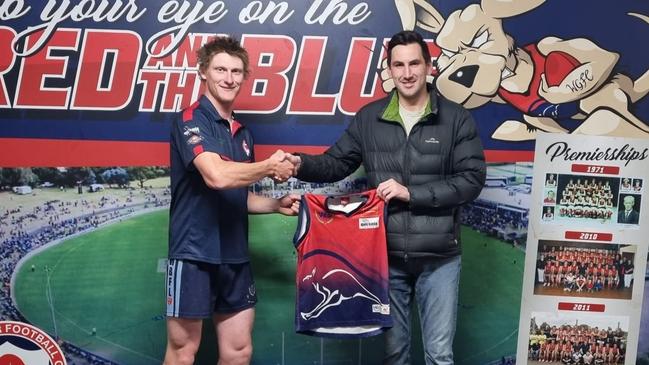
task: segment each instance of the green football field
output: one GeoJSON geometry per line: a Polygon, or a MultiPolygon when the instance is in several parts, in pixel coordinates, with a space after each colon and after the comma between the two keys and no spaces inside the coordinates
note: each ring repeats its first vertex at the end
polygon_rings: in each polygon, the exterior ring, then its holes
{"type": "MultiPolygon", "coordinates": [[[[121,364],[159,364],[163,358],[165,341],[164,302],[164,259],[166,255],[168,212],[164,210],[135,217],[68,240],[34,255],[21,268],[16,279],[14,291],[18,306],[29,321],[51,333],[55,332],[67,341],[121,364]]],[[[358,340],[326,340],[293,334],[295,257],[292,241],[296,219],[276,215],[250,216],[252,259],[259,299],[254,332],[254,364],[380,364],[382,344],[380,337],[358,340]]],[[[464,249],[457,336],[455,343],[456,363],[461,364],[485,363],[515,353],[522,281],[523,253],[510,245],[487,237],[468,229],[463,230],[464,249]]],[[[203,347],[196,363],[203,364],[214,363],[214,335],[206,322],[203,347]]],[[[414,349],[419,355],[421,347],[418,334],[414,339],[414,349]]],[[[415,363],[422,364],[424,360],[417,356],[415,363]]]]}

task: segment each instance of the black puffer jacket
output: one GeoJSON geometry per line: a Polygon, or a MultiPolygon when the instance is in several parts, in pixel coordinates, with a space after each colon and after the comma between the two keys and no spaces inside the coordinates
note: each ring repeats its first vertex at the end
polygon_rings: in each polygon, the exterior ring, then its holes
{"type": "Polygon", "coordinates": [[[355,171],[362,162],[366,171],[370,187],[375,188],[378,184],[391,178],[407,187],[410,193],[410,203],[392,199],[388,207],[387,239],[389,254],[401,256],[405,258],[426,256],[449,257],[461,254],[459,207],[475,199],[479,194],[484,184],[486,172],[483,148],[472,117],[464,108],[443,98],[432,91],[425,115],[412,129],[407,137],[398,110],[398,95],[394,92],[385,98],[371,103],[359,110],[355,117],[339,140],[322,155],[301,155],[302,163],[297,177],[301,180],[315,182],[334,182],[342,179],[355,171]]]}

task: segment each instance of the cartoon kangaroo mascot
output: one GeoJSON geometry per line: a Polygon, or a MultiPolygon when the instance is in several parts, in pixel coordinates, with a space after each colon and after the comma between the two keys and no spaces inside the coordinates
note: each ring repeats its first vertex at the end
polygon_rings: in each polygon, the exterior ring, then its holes
{"type": "MultiPolygon", "coordinates": [[[[482,0],[480,4],[473,4],[452,13],[445,20],[435,8],[424,0],[394,0],[404,29],[420,28],[437,34],[436,43],[441,49],[436,66],[439,74],[434,78],[438,91],[447,98],[470,108],[476,108],[489,102],[506,103],[522,112],[524,121],[506,120],[493,133],[492,138],[507,141],[520,141],[536,139],[536,131],[631,137],[649,137],[649,126],[630,112],[629,106],[649,93],[649,70],[635,80],[623,74],[612,74],[620,55],[601,48],[588,39],[581,38],[565,40],[555,37],[547,37],[534,44],[518,47],[511,35],[504,33],[502,19],[516,16],[529,11],[543,4],[545,0],[482,0]],[[557,122],[566,119],[582,120],[576,129],[570,131],[557,122]]],[[[384,90],[390,90],[392,85],[383,72],[384,90]]],[[[641,14],[627,13],[648,23],[649,17],[641,14]]]]}

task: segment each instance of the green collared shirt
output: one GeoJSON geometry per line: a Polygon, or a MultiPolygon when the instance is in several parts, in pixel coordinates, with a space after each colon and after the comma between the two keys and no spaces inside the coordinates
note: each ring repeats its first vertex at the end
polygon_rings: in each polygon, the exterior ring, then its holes
{"type": "MultiPolygon", "coordinates": [[[[390,101],[381,114],[380,118],[387,121],[399,123],[403,125],[403,121],[400,115],[399,110],[399,98],[398,93],[396,89],[391,92],[390,101]]],[[[427,103],[425,109],[422,119],[426,119],[430,114],[437,114],[436,96],[431,84],[427,84],[427,89],[429,94],[429,98],[427,103]]]]}

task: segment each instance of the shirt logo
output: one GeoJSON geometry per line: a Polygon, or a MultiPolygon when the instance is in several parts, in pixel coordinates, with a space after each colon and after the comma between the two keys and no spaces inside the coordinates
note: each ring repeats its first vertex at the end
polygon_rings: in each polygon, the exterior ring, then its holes
{"type": "Polygon", "coordinates": [[[203,140],[203,138],[199,135],[192,135],[187,141],[188,144],[193,145],[197,144],[203,140]]]}
{"type": "Polygon", "coordinates": [[[379,313],[385,315],[389,315],[390,313],[390,305],[388,304],[373,304],[372,307],[372,312],[375,313],[379,313]]]}
{"type": "Polygon", "coordinates": [[[256,291],[255,284],[253,283],[249,286],[248,291],[246,297],[249,304],[253,304],[256,303],[256,291]]]}
{"type": "Polygon", "coordinates": [[[359,229],[374,229],[379,228],[379,217],[371,217],[367,218],[359,218],[359,229]]]}
{"type": "Polygon", "coordinates": [[[199,127],[184,127],[183,135],[187,136],[194,135],[198,135],[200,134],[200,130],[199,127]]]}
{"type": "Polygon", "coordinates": [[[437,144],[441,143],[436,139],[437,138],[431,137],[430,138],[425,140],[424,142],[427,143],[433,143],[437,144]]]}
{"type": "Polygon", "coordinates": [[[197,144],[203,140],[202,136],[200,135],[200,131],[199,127],[189,127],[185,126],[183,131],[183,135],[189,137],[187,140],[187,144],[192,145],[193,145],[197,144]]]}
{"type": "Polygon", "coordinates": [[[319,211],[321,212],[317,212],[316,216],[317,220],[321,223],[326,224],[330,223],[333,219],[333,214],[330,213],[325,211],[319,211]]]}
{"type": "Polygon", "coordinates": [[[242,147],[244,151],[249,158],[250,155],[250,149],[246,141],[244,140],[243,139],[242,146],[242,147]]]}

